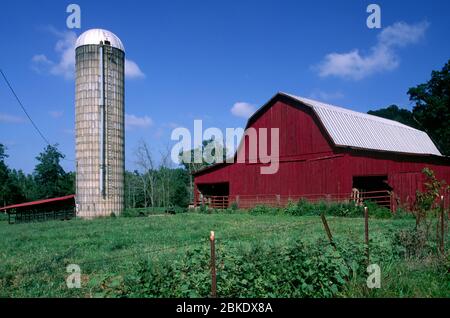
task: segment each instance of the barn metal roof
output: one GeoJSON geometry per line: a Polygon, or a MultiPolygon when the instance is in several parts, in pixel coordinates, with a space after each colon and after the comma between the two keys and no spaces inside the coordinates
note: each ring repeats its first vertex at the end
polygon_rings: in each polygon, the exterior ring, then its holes
{"type": "Polygon", "coordinates": [[[61,197],[46,199],[40,200],[11,205],[9,206],[0,207],[0,211],[13,209],[18,208],[20,208],[30,206],[40,205],[42,204],[51,203],[73,199],[75,198],[75,195],[69,195],[61,197]]]}
{"type": "Polygon", "coordinates": [[[373,150],[415,154],[421,154],[443,156],[428,135],[424,132],[392,120],[385,119],[380,117],[354,111],[348,109],[301,97],[284,93],[279,93],[292,98],[312,108],[328,133],[336,146],[348,147],[373,150]]]}
{"type": "Polygon", "coordinates": [[[81,34],[78,38],[76,42],[76,48],[83,45],[94,44],[98,45],[102,42],[108,41],[111,46],[119,49],[125,51],[124,47],[120,39],[113,33],[107,30],[101,29],[90,29],[81,34]]]}

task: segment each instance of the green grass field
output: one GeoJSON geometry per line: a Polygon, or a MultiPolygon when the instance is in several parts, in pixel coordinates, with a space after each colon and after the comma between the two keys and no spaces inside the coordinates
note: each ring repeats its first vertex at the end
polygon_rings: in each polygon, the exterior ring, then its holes
{"type": "MultiPolygon", "coordinates": [[[[184,255],[187,249],[198,247],[209,247],[209,232],[215,230],[218,248],[223,244],[250,246],[256,243],[265,245],[286,246],[298,240],[311,244],[326,237],[320,218],[315,216],[253,215],[245,213],[217,214],[184,213],[173,215],[156,215],[127,218],[122,217],[98,219],[89,221],[82,220],[56,221],[10,225],[0,220],[0,297],[109,297],[119,295],[115,291],[136,277],[139,266],[143,261],[162,262],[174,262],[184,255]],[[82,289],[68,289],[65,280],[67,275],[66,264],[79,264],[82,274],[82,289]]],[[[382,289],[368,291],[361,279],[350,280],[338,295],[342,297],[450,297],[450,277],[435,260],[430,258],[425,260],[404,260],[382,264],[382,289]]],[[[336,239],[345,238],[357,242],[364,242],[364,219],[357,218],[327,217],[333,235],[336,239]]],[[[374,219],[370,221],[371,236],[374,240],[373,245],[385,244],[393,230],[413,228],[415,222],[410,219],[374,219]]]]}

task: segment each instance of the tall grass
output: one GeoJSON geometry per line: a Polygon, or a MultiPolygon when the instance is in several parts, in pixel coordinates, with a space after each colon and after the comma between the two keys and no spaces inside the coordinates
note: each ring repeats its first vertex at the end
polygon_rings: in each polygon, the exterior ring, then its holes
{"type": "MultiPolygon", "coordinates": [[[[196,213],[129,218],[121,217],[90,220],[51,221],[42,223],[28,223],[8,225],[6,221],[0,221],[1,238],[0,243],[0,297],[99,297],[130,296],[127,292],[139,279],[143,264],[174,264],[182,261],[188,251],[196,248],[207,249],[209,232],[213,229],[216,233],[218,247],[228,245],[230,250],[251,249],[256,243],[274,249],[288,249],[300,240],[307,245],[314,246],[315,242],[326,238],[320,218],[316,214],[306,215],[289,214],[285,211],[267,214],[254,212],[248,213],[236,212],[204,214],[196,213]],[[68,289],[65,284],[67,264],[79,264],[82,272],[82,289],[68,289]]],[[[396,264],[396,269],[413,270],[417,268],[409,265],[419,263],[414,259],[392,258],[389,251],[394,233],[414,228],[414,220],[407,219],[370,219],[372,249],[379,248],[380,262],[396,264]]],[[[357,217],[337,217],[330,214],[327,218],[335,241],[349,240],[358,244],[364,241],[364,224],[362,219],[357,217]]],[[[430,295],[445,294],[448,286],[442,275],[432,271],[420,273],[420,291],[412,287],[406,295],[430,295]],[[434,273],[433,279],[424,279],[434,273]]],[[[363,289],[349,281],[336,295],[347,296],[362,295],[363,289]]],[[[394,288],[397,272],[382,272],[392,280],[385,295],[399,292],[398,296],[402,295],[400,290],[394,288]]],[[[398,285],[411,283],[405,280],[398,285]]],[[[384,295],[381,291],[373,296],[384,295]]],[[[272,258],[261,256],[271,262],[272,258]]],[[[274,258],[274,263],[281,260],[274,258]]]]}

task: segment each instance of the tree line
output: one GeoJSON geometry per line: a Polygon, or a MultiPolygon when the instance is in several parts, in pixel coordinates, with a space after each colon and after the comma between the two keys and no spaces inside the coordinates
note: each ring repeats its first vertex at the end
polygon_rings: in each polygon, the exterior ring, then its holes
{"type": "Polygon", "coordinates": [[[29,174],[25,173],[21,170],[12,169],[7,166],[5,159],[9,157],[6,147],[0,143],[0,206],[6,206],[12,204],[62,196],[74,193],[75,176],[75,172],[65,172],[59,163],[65,156],[58,150],[57,145],[49,145],[36,157],[37,163],[33,172],[29,174]]]}
{"type": "Polygon", "coordinates": [[[141,140],[134,154],[135,163],[138,168],[132,172],[127,171],[125,175],[125,198],[126,206],[130,208],[149,207],[168,207],[173,206],[186,207],[193,202],[193,194],[194,188],[193,173],[209,165],[212,160],[209,160],[208,156],[215,157],[215,148],[222,147],[223,160],[225,159],[226,151],[222,144],[212,139],[202,141],[201,154],[207,153],[202,158],[202,163],[194,163],[194,154],[197,148],[184,151],[182,150],[179,155],[180,161],[180,165],[177,166],[172,162],[170,150],[167,148],[159,152],[158,156],[154,155],[145,141],[141,140]],[[211,153],[205,152],[205,148],[214,143],[211,153]],[[191,160],[183,161],[183,158],[190,158],[191,160]]]}
{"type": "Polygon", "coordinates": [[[159,158],[153,154],[148,145],[145,141],[141,140],[134,154],[135,162],[137,169],[132,172],[126,170],[125,177],[125,204],[127,208],[164,207],[177,206],[186,208],[191,201],[190,186],[190,176],[188,171],[182,167],[174,167],[170,155],[170,150],[167,148],[159,153],[159,158]]]}
{"type": "MultiPolygon", "coordinates": [[[[183,167],[172,167],[168,153],[161,153],[161,158],[156,160],[150,151],[148,145],[142,141],[136,152],[136,163],[139,169],[125,172],[125,208],[168,207],[173,206],[186,207],[190,202],[192,196],[190,192],[190,173],[183,167]]],[[[36,157],[37,163],[32,173],[26,173],[22,170],[11,169],[5,161],[9,157],[6,147],[0,143],[0,206],[5,206],[20,203],[75,194],[75,172],[66,172],[60,164],[65,157],[59,150],[57,145],[49,145],[36,157]]]]}

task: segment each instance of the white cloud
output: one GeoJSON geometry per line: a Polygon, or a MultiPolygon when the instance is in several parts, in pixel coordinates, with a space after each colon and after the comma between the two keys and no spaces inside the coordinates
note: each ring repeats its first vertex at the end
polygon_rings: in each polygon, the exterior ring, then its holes
{"type": "MultiPolygon", "coordinates": [[[[44,30],[53,34],[58,39],[55,45],[54,50],[58,59],[54,61],[44,54],[37,54],[32,57],[32,68],[39,73],[43,73],[46,72],[56,76],[62,76],[67,79],[73,79],[75,70],[75,47],[77,36],[75,32],[71,31],[59,31],[52,27],[49,27],[44,30]]],[[[145,74],[141,70],[137,64],[133,61],[125,59],[125,76],[131,79],[145,78],[145,74]]]]}
{"type": "Polygon", "coordinates": [[[68,31],[60,32],[52,28],[48,28],[49,31],[58,38],[54,48],[57,58],[57,62],[50,59],[44,54],[37,54],[32,57],[32,68],[39,73],[49,73],[58,76],[62,76],[67,79],[71,79],[74,77],[75,53],[75,42],[77,37],[74,31],[68,31]]]}
{"type": "Polygon", "coordinates": [[[25,118],[18,116],[8,114],[4,113],[0,113],[0,121],[1,123],[12,124],[16,124],[23,123],[27,120],[25,118]]]}
{"type": "Polygon", "coordinates": [[[32,58],[32,62],[39,63],[47,64],[48,65],[52,65],[53,63],[53,62],[49,60],[46,56],[47,55],[41,54],[37,54],[39,55],[34,55],[32,58]]]}
{"type": "Polygon", "coordinates": [[[54,64],[53,62],[46,57],[46,55],[42,54],[37,54],[39,55],[34,55],[32,58],[32,69],[36,72],[40,74],[45,73],[43,72],[48,72],[50,69],[54,64]]]}
{"type": "Polygon", "coordinates": [[[153,120],[149,117],[147,116],[139,117],[135,115],[131,114],[126,114],[125,117],[125,126],[128,128],[147,128],[153,125],[153,120]]]}
{"type": "Polygon", "coordinates": [[[405,46],[409,44],[414,44],[418,42],[424,38],[426,30],[427,30],[430,24],[426,21],[412,25],[408,24],[404,22],[398,22],[388,27],[384,28],[378,36],[378,40],[380,44],[391,47],[396,46],[401,47],[405,46]]]}
{"type": "Polygon", "coordinates": [[[234,116],[246,118],[250,117],[256,110],[256,107],[253,105],[249,103],[243,102],[236,102],[231,109],[231,112],[234,116]]]}
{"type": "Polygon", "coordinates": [[[59,57],[59,61],[51,68],[50,72],[54,75],[59,75],[63,76],[68,79],[74,78],[75,62],[75,44],[77,37],[74,31],[66,31],[62,33],[62,37],[58,40],[55,46],[55,50],[59,57]]]}
{"type": "Polygon", "coordinates": [[[345,53],[331,53],[325,56],[324,60],[319,64],[317,68],[321,77],[325,77],[332,76],[357,80],[364,78],[378,72],[389,71],[397,68],[400,62],[396,52],[398,48],[419,42],[424,36],[426,31],[429,26],[429,22],[423,22],[411,25],[404,22],[398,22],[383,29],[378,35],[376,44],[370,48],[370,52],[365,55],[361,54],[358,49],[345,53]]]}
{"type": "Polygon", "coordinates": [[[59,118],[63,116],[63,111],[51,111],[50,110],[49,115],[54,118],[59,118]]]}
{"type": "Polygon", "coordinates": [[[309,98],[314,99],[326,101],[330,101],[334,100],[341,99],[345,96],[344,95],[343,93],[339,91],[333,92],[327,92],[320,90],[315,90],[310,94],[309,98]]]}
{"type": "Polygon", "coordinates": [[[125,76],[131,79],[136,78],[136,79],[141,78],[145,78],[145,75],[141,70],[137,64],[133,61],[126,59],[125,60],[125,76]]]}

